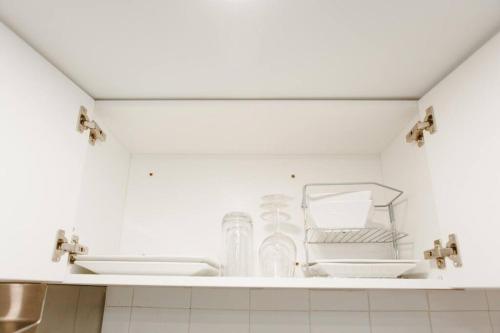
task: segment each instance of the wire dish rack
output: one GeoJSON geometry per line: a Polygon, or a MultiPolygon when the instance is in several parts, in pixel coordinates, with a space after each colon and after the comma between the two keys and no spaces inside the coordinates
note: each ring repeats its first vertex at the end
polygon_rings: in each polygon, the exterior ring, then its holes
{"type": "Polygon", "coordinates": [[[392,243],[393,259],[399,259],[398,241],[409,234],[396,230],[393,204],[403,193],[403,191],[375,182],[349,182],[347,183],[319,183],[307,184],[303,186],[303,190],[302,207],[304,211],[305,244],[306,269],[311,265],[309,258],[309,250],[308,246],[311,244],[379,244],[392,243]],[[390,229],[369,227],[365,228],[320,228],[314,227],[308,219],[310,218],[309,207],[309,199],[308,190],[312,187],[328,187],[336,186],[372,186],[379,187],[386,191],[392,193],[387,201],[382,204],[377,204],[373,206],[378,209],[385,209],[389,217],[390,229]]]}

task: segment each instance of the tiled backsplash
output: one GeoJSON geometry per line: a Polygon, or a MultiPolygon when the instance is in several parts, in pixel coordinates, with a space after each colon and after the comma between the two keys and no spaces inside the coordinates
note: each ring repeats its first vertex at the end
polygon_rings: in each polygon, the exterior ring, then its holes
{"type": "Polygon", "coordinates": [[[466,333],[500,332],[500,291],[345,291],[290,289],[175,288],[137,287],[108,287],[102,333],[157,333],[161,332],[190,333],[320,333],[390,333],[394,332],[415,333],[466,333]]]}
{"type": "Polygon", "coordinates": [[[106,291],[105,287],[63,285],[49,285],[47,291],[41,322],[36,332],[39,333],[100,333],[101,327],[104,305],[104,299],[106,291]]]}

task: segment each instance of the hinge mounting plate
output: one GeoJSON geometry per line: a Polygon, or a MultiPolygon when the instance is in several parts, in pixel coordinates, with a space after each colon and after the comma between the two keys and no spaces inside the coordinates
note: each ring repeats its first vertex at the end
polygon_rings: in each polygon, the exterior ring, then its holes
{"type": "Polygon", "coordinates": [[[89,144],[94,145],[97,140],[101,141],[105,141],[106,135],[96,122],[94,120],[90,120],[86,108],[83,106],[81,106],[79,112],[77,122],[77,128],[78,132],[82,133],[89,129],[89,144]]]}
{"type": "Polygon", "coordinates": [[[86,246],[79,244],[79,238],[76,234],[71,237],[71,242],[68,241],[65,235],[65,230],[58,229],[56,236],[56,244],[53,255],[52,261],[59,262],[64,254],[68,253],[70,263],[74,263],[76,259],[76,255],[87,254],[89,249],[86,246]]]}
{"type": "Polygon", "coordinates": [[[409,143],[416,142],[419,148],[425,144],[424,131],[426,131],[432,134],[436,132],[436,126],[433,108],[432,106],[427,108],[425,117],[423,121],[419,121],[414,125],[410,131],[406,136],[406,141],[409,143]]]}
{"type": "Polygon", "coordinates": [[[435,260],[436,264],[439,269],[446,269],[446,258],[448,257],[453,263],[454,267],[461,267],[462,263],[458,246],[457,239],[455,234],[450,234],[448,237],[449,239],[444,248],[439,239],[434,241],[434,248],[426,251],[424,251],[424,258],[427,260],[435,260]]]}

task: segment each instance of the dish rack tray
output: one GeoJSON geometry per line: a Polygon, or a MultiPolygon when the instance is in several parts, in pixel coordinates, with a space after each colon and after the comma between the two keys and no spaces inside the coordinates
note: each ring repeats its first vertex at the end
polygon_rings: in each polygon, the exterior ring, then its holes
{"type": "Polygon", "coordinates": [[[374,182],[351,182],[347,183],[316,183],[304,185],[303,190],[302,207],[304,211],[304,218],[305,238],[304,242],[306,259],[306,267],[310,266],[309,257],[308,245],[313,244],[392,244],[393,255],[394,259],[399,259],[398,240],[399,240],[409,235],[403,232],[399,232],[396,228],[393,204],[403,193],[401,190],[382,184],[374,182]],[[308,200],[308,190],[312,187],[325,187],[327,186],[358,186],[372,186],[379,187],[392,193],[387,201],[381,204],[374,205],[375,208],[382,209],[386,209],[389,216],[390,229],[380,228],[320,228],[312,227],[308,220],[309,213],[308,200]]]}
{"type": "Polygon", "coordinates": [[[315,228],[308,228],[306,231],[306,242],[310,244],[319,244],[323,243],[328,244],[338,244],[342,243],[346,244],[359,243],[392,243],[393,239],[398,240],[408,236],[408,233],[398,232],[395,235],[391,230],[376,228],[357,228],[337,229],[315,228]]]}

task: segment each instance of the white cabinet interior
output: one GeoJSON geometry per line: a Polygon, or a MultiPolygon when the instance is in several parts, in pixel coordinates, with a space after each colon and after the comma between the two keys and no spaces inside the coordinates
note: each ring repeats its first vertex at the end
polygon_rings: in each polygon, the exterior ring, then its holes
{"type": "MultiPolygon", "coordinates": [[[[393,139],[408,155],[421,154],[421,150],[404,142],[404,135],[417,116],[416,103],[411,101],[224,101],[125,102],[97,101],[96,113],[120,142],[126,142],[127,149],[138,152],[131,157],[127,199],[121,245],[121,253],[196,255],[207,253],[218,258],[221,219],[225,212],[236,210],[249,211],[254,218],[255,248],[270,230],[259,218],[259,198],[266,193],[283,192],[294,197],[293,226],[291,231],[299,248],[302,262],[303,216],[300,206],[302,186],[306,183],[332,181],[370,181],[385,182],[380,154],[393,139]],[[191,154],[180,154],[179,146],[191,154]]],[[[391,256],[388,247],[351,245],[337,248],[337,256],[358,251],[361,257],[391,256]]],[[[410,258],[420,256],[423,249],[431,244],[438,232],[422,231],[426,235],[430,233],[428,243],[422,242],[417,250],[404,245],[403,257],[410,258]]],[[[428,178],[425,167],[421,169],[414,163],[408,163],[403,170],[397,170],[398,175],[410,174],[428,178]]],[[[409,237],[405,242],[414,243],[409,237]]],[[[436,221],[429,221],[431,227],[436,221]]],[[[406,228],[406,222],[400,226],[406,228]]]]}
{"type": "MultiPolygon", "coordinates": [[[[93,115],[107,134],[106,142],[88,145],[87,136],[76,132],[76,118],[81,104],[92,112],[95,102],[2,25],[0,37],[6,48],[0,59],[1,70],[11,74],[2,77],[0,84],[1,117],[9,140],[3,140],[2,200],[6,208],[0,214],[5,224],[0,239],[2,257],[0,280],[33,280],[64,281],[68,283],[201,285],[333,287],[412,288],[498,286],[500,267],[489,268],[483,254],[494,253],[497,212],[495,202],[500,182],[498,175],[500,140],[494,126],[499,123],[500,37],[495,37],[420,101],[195,101],[97,101],[93,115]],[[419,269],[421,281],[371,281],[333,282],[284,279],[280,281],[230,279],[216,283],[201,279],[108,277],[88,276],[65,272],[66,264],[50,262],[56,229],[62,228],[79,234],[82,244],[89,246],[91,254],[119,254],[200,255],[219,256],[221,218],[227,211],[242,210],[252,214],[255,229],[254,250],[269,231],[259,217],[259,200],[262,195],[279,192],[294,196],[293,226],[289,230],[299,249],[299,261],[303,261],[303,224],[300,200],[302,184],[324,182],[376,181],[402,189],[405,193],[396,206],[397,228],[411,235],[401,242],[401,257],[421,259],[423,250],[432,247],[432,240],[457,232],[464,258],[464,268],[432,271],[427,261],[419,269]],[[419,118],[419,112],[433,105],[438,129],[421,148],[405,142],[405,135],[419,118]],[[443,274],[446,284],[439,280],[443,274]]],[[[372,246],[364,253],[355,245],[345,251],[360,251],[360,256],[390,256],[390,251],[376,252],[372,246]]]]}

